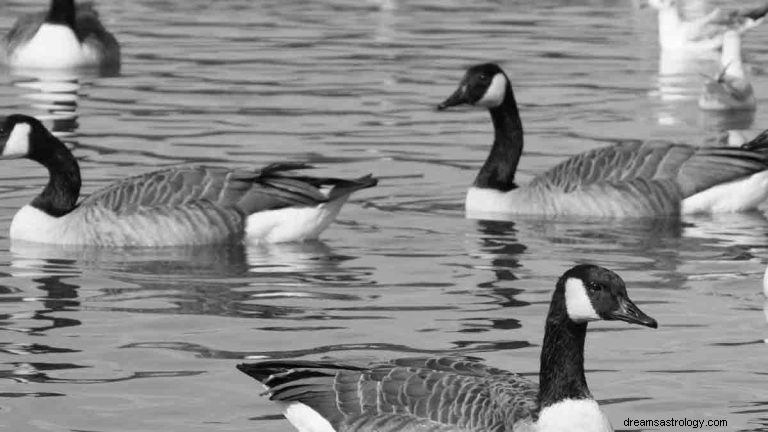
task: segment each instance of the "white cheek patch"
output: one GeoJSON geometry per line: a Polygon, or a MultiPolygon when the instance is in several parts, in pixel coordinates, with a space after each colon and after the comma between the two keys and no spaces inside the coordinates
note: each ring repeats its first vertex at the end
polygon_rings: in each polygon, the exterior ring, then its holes
{"type": "Polygon", "coordinates": [[[2,158],[16,158],[27,157],[29,150],[29,135],[32,127],[26,123],[17,123],[14,127],[9,136],[2,151],[2,158]]]}
{"type": "Polygon", "coordinates": [[[575,278],[568,278],[565,284],[565,293],[566,307],[569,318],[573,321],[578,323],[599,320],[601,319],[592,305],[583,282],[579,279],[575,278]]]}
{"type": "Polygon", "coordinates": [[[493,78],[491,83],[483,96],[475,105],[488,108],[498,107],[503,101],[506,95],[507,81],[506,77],[501,73],[497,73],[493,78]]]}

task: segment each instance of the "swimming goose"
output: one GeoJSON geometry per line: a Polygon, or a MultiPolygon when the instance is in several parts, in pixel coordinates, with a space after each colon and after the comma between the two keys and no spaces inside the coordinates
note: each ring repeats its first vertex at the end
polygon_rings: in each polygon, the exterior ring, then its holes
{"type": "Polygon", "coordinates": [[[469,68],[456,91],[438,106],[439,110],[464,104],[487,108],[491,115],[495,131],[495,139],[489,155],[466,196],[466,211],[469,218],[494,218],[500,215],[525,214],[556,216],[568,215],[626,217],[744,211],[754,208],[768,197],[768,142],[752,143],[750,148],[703,148],[660,141],[641,142],[631,141],[593,150],[574,156],[533,179],[526,187],[515,183],[515,174],[523,147],[523,129],[513,91],[507,76],[497,64],[488,63],[469,68]]]}
{"type": "Polygon", "coordinates": [[[753,110],[757,107],[753,89],[747,77],[742,61],[740,36],[737,31],[729,30],[724,35],[721,59],[721,71],[712,79],[708,79],[699,100],[699,108],[706,110],[720,111],[737,110],[753,110]]]}
{"type": "Polygon", "coordinates": [[[739,11],[725,11],[718,8],[713,10],[705,16],[694,20],[686,20],[682,17],[677,0],[648,0],[648,4],[658,10],[658,21],[659,43],[662,49],[669,50],[680,50],[697,51],[718,49],[723,44],[722,36],[728,30],[734,30],[740,33],[761,23],[768,12],[768,4],[754,9],[739,11]]]}
{"type": "Polygon", "coordinates": [[[298,241],[314,239],[332,222],[351,192],[377,185],[377,180],[369,176],[351,180],[302,176],[286,172],[309,167],[298,163],[273,164],[256,171],[204,166],[174,167],[120,180],[99,190],[77,203],[81,184],[79,165],[71,152],[36,119],[25,115],[14,114],[6,118],[0,129],[0,159],[27,157],[45,166],[49,172],[49,182],[40,195],[16,213],[10,226],[10,239],[62,245],[147,246],[193,245],[245,240],[249,243],[298,241]]]}
{"type": "Polygon", "coordinates": [[[120,50],[118,42],[112,34],[106,30],[99,20],[98,14],[90,2],[75,5],[74,0],[51,0],[48,11],[31,14],[20,17],[3,40],[4,59],[7,64],[15,68],[30,69],[52,69],[97,68],[110,72],[118,72],[120,64],[120,50]]]}
{"type": "Polygon", "coordinates": [[[619,320],[655,328],[658,322],[645,314],[628,298],[623,280],[612,271],[593,265],[577,265],[563,274],[557,282],[547,317],[540,361],[539,385],[511,372],[456,358],[401,359],[365,366],[326,362],[277,360],[237,365],[238,369],[264,384],[271,399],[281,405],[287,419],[301,432],[355,431],[359,432],[438,431],[597,432],[612,431],[610,424],[587,388],[584,370],[584,345],[588,321],[619,320]]]}

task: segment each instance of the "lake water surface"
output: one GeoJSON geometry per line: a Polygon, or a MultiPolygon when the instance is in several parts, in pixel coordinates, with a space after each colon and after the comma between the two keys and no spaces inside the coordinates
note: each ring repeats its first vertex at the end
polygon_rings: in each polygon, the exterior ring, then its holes
{"type": "MultiPolygon", "coordinates": [[[[752,116],[721,117],[702,114],[695,106],[703,74],[716,72],[712,61],[659,57],[654,13],[627,0],[577,1],[342,0],[100,1],[101,16],[123,44],[123,74],[109,78],[44,77],[46,82],[2,73],[0,112],[38,114],[70,142],[81,164],[86,193],[119,178],[178,163],[202,162],[254,168],[275,161],[305,161],[318,165],[317,174],[357,176],[370,172],[381,178],[379,187],[357,193],[318,243],[267,246],[160,250],[66,250],[10,244],[6,236],[13,213],[42,189],[48,173],[30,161],[2,161],[0,184],[0,429],[12,431],[291,431],[256,382],[234,369],[243,359],[290,358],[368,361],[415,355],[471,355],[497,366],[536,377],[545,314],[557,276],[575,263],[593,262],[617,271],[627,282],[631,297],[661,324],[657,331],[614,322],[590,324],[585,361],[589,386],[618,430],[652,430],[622,427],[624,419],[727,419],[729,431],[768,431],[768,330],[760,281],[768,258],[768,219],[762,214],[638,221],[577,220],[549,222],[527,217],[508,222],[471,221],[463,217],[463,198],[493,139],[488,113],[474,111],[435,112],[434,106],[453,91],[466,66],[483,61],[499,61],[513,80],[526,131],[526,146],[519,176],[523,182],[572,154],[624,139],[667,139],[710,146],[722,140],[724,129],[742,129],[750,136],[768,127],[764,105],[752,116]]],[[[760,106],[768,102],[768,25],[751,31],[743,42],[760,106]]],[[[45,1],[1,1],[0,29],[7,30],[16,15],[45,7],[45,1]]]]}

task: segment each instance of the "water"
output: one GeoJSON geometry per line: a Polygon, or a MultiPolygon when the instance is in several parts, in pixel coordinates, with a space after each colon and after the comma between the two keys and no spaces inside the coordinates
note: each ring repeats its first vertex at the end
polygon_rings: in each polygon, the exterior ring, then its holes
{"type": "MultiPolygon", "coordinates": [[[[567,156],[621,139],[659,138],[710,145],[722,139],[724,129],[740,129],[752,136],[768,125],[764,108],[752,116],[717,117],[699,113],[695,103],[702,81],[699,72],[712,73],[718,68],[707,60],[658,59],[654,15],[626,1],[496,1],[418,0],[378,2],[349,0],[289,1],[99,1],[102,17],[123,43],[123,74],[117,77],[46,77],[44,82],[2,74],[1,111],[39,114],[69,142],[81,162],[86,193],[119,178],[170,164],[200,161],[248,168],[282,160],[314,162],[318,174],[356,176],[371,172],[382,178],[379,187],[356,194],[318,244],[141,251],[75,251],[10,245],[6,233],[14,211],[32,198],[45,182],[46,172],[29,161],[3,161],[0,179],[0,424],[10,431],[286,431],[291,429],[253,381],[233,368],[245,358],[300,358],[369,361],[403,356],[457,354],[473,355],[497,366],[535,376],[548,302],[557,276],[576,262],[596,262],[623,275],[633,299],[661,323],[658,331],[608,322],[590,325],[586,361],[589,386],[618,430],[652,430],[622,427],[624,419],[727,419],[727,430],[768,431],[767,329],[760,282],[768,254],[768,220],[761,214],[688,218],[684,221],[544,221],[482,222],[463,219],[462,199],[493,137],[487,113],[471,111],[436,113],[433,107],[453,91],[466,66],[480,61],[499,61],[513,79],[526,130],[526,148],[519,175],[524,182],[567,156]]],[[[762,66],[768,55],[768,26],[751,31],[743,42],[760,106],[765,104],[768,82],[762,66]]],[[[4,1],[0,27],[7,30],[16,15],[44,6],[24,1],[4,1]]]]}

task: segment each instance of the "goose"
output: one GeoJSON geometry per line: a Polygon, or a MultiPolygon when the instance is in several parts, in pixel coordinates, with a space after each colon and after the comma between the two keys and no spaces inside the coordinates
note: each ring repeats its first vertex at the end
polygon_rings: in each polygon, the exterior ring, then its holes
{"type": "Polygon", "coordinates": [[[20,17],[3,40],[4,60],[10,67],[24,69],[57,69],[96,68],[111,72],[118,72],[120,65],[120,47],[115,37],[105,29],[99,20],[99,15],[90,2],[76,5],[74,0],[51,0],[48,11],[30,14],[20,17]]]}
{"type": "Polygon", "coordinates": [[[712,79],[708,79],[699,100],[698,104],[701,109],[716,111],[743,110],[754,110],[757,106],[753,88],[747,77],[742,61],[741,50],[741,42],[739,33],[733,30],[728,30],[723,36],[723,42],[721,60],[721,71],[712,79]]]}
{"type": "Polygon", "coordinates": [[[81,185],[79,166],[72,153],[35,118],[18,113],[7,117],[0,127],[0,158],[9,159],[26,157],[48,168],[49,180],[43,191],[15,214],[10,227],[10,240],[62,245],[127,246],[172,246],[222,243],[243,240],[249,243],[271,243],[310,240],[315,239],[332,222],[351,193],[377,185],[377,180],[369,175],[352,180],[303,176],[286,172],[310,167],[300,163],[284,163],[268,165],[260,170],[246,170],[207,166],[178,166],[123,179],[113,183],[77,202],[81,185]]]}
{"type": "Polygon", "coordinates": [[[722,36],[728,30],[734,30],[740,33],[760,24],[768,11],[768,4],[753,9],[740,11],[731,10],[727,11],[717,8],[712,10],[709,14],[694,20],[685,20],[681,15],[678,0],[648,0],[648,4],[658,10],[658,21],[659,43],[663,50],[703,51],[719,49],[723,43],[722,36]]]}
{"type": "Polygon", "coordinates": [[[287,419],[301,432],[355,431],[360,432],[430,431],[601,432],[614,430],[587,387],[584,369],[584,345],[588,322],[598,320],[619,320],[655,328],[658,323],[639,309],[628,297],[624,281],[614,272],[596,265],[580,264],[566,271],[557,282],[547,317],[540,361],[539,384],[535,383],[517,374],[460,358],[408,358],[362,366],[328,362],[278,360],[239,364],[237,368],[266,386],[270,398],[281,406],[287,419]]]}
{"type": "Polygon", "coordinates": [[[437,106],[438,110],[465,104],[489,109],[495,131],[495,138],[491,151],[466,196],[465,206],[467,217],[481,219],[512,215],[634,217],[742,211],[753,209],[768,197],[768,142],[762,138],[747,144],[745,148],[703,148],[663,141],[629,141],[588,151],[572,157],[533,179],[528,185],[520,186],[515,183],[515,174],[523,147],[523,128],[511,84],[505,72],[493,62],[469,67],[456,92],[437,106]]]}

